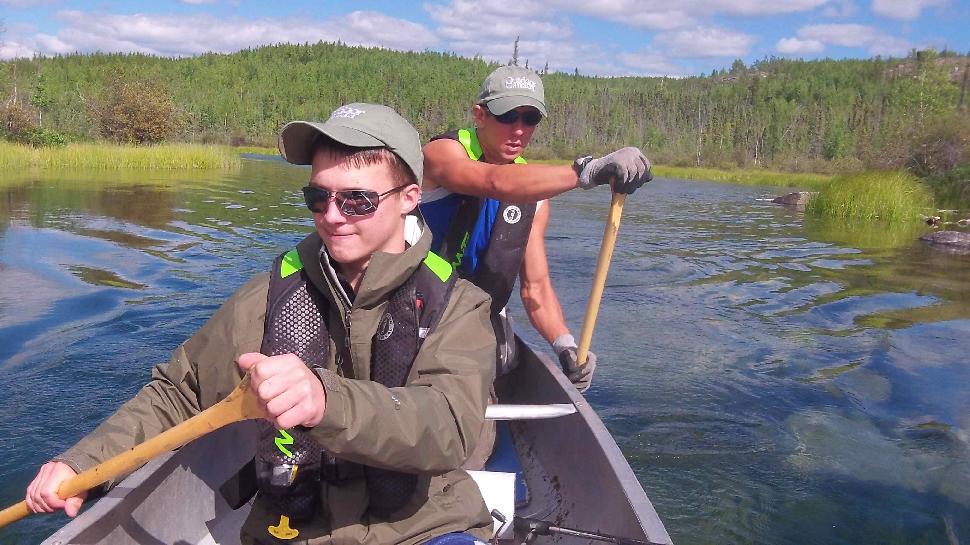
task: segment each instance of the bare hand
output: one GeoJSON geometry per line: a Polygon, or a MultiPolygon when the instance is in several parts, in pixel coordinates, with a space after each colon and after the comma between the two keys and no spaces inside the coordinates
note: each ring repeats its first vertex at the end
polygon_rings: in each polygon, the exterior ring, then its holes
{"type": "Polygon", "coordinates": [[[266,414],[267,419],[281,429],[287,429],[299,425],[310,427],[317,425],[323,417],[326,406],[326,392],[318,376],[312,372],[302,360],[294,354],[287,354],[269,357],[259,353],[246,353],[239,357],[238,364],[241,369],[250,372],[251,386],[266,414]]]}
{"type": "Polygon", "coordinates": [[[73,517],[77,515],[83,502],[87,495],[86,491],[65,500],[60,498],[57,494],[57,490],[63,482],[75,477],[77,473],[69,466],[63,462],[51,461],[42,466],[33,480],[27,488],[26,501],[28,508],[35,513],[46,513],[53,512],[62,508],[68,516],[73,517]]]}

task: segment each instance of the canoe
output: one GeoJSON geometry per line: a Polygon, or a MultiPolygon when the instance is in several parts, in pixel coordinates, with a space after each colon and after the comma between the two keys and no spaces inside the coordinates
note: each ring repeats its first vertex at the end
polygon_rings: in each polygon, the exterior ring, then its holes
{"type": "MultiPolygon", "coordinates": [[[[496,382],[497,401],[509,411],[490,411],[490,418],[499,419],[499,437],[505,437],[504,449],[516,452],[519,466],[476,475],[490,508],[500,506],[492,513],[507,522],[496,521],[496,533],[519,544],[529,537],[531,543],[596,543],[598,536],[613,536],[612,543],[671,543],[664,526],[618,446],[592,408],[562,374],[559,365],[519,340],[521,363],[516,370],[496,382]]],[[[43,545],[96,544],[239,544],[238,531],[248,512],[248,503],[233,511],[218,489],[253,457],[253,448],[239,448],[255,444],[256,426],[252,421],[235,424],[207,435],[177,451],[155,459],[128,477],[85,511],[44,541],[43,545]]]]}

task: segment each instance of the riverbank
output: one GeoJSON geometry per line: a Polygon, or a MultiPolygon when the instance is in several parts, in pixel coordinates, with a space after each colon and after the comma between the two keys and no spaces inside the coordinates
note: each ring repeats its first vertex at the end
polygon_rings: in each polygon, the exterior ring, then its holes
{"type": "Polygon", "coordinates": [[[927,214],[934,211],[934,198],[930,188],[916,177],[904,172],[868,172],[852,175],[838,176],[819,188],[818,192],[809,199],[806,206],[806,215],[844,219],[879,220],[883,222],[916,223],[927,214]]]}
{"type": "Polygon", "coordinates": [[[921,178],[899,171],[870,171],[859,173],[836,175],[805,173],[793,173],[755,169],[724,170],[699,167],[675,167],[658,165],[652,169],[656,176],[675,179],[722,182],[743,185],[759,185],[797,188],[819,193],[820,198],[807,208],[807,212],[818,217],[877,219],[892,221],[916,221],[927,215],[933,215],[941,208],[963,210],[970,210],[970,166],[957,167],[947,177],[921,178]]]}
{"type": "MultiPolygon", "coordinates": [[[[728,170],[702,167],[684,167],[661,165],[652,165],[651,169],[655,177],[695,181],[711,181],[753,186],[758,185],[799,188],[809,190],[815,190],[824,186],[833,179],[833,175],[809,173],[794,173],[751,168],[747,169],[732,169],[728,170]]],[[[529,162],[545,164],[570,164],[571,160],[538,160],[529,162]]]]}
{"type": "Polygon", "coordinates": [[[234,169],[240,166],[239,152],[230,147],[192,144],[164,144],[149,146],[75,143],[62,147],[46,147],[40,148],[0,141],[0,170],[6,171],[34,169],[98,169],[109,170],[130,169],[153,170],[191,170],[234,169]]]}
{"type": "Polygon", "coordinates": [[[261,155],[279,156],[279,150],[276,148],[252,146],[238,146],[231,149],[240,154],[261,155]]]}
{"type": "Polygon", "coordinates": [[[811,190],[819,189],[829,183],[834,177],[833,175],[783,172],[760,169],[734,169],[728,170],[700,167],[682,167],[658,165],[651,167],[654,175],[660,177],[688,180],[707,181],[712,181],[745,185],[760,185],[799,188],[811,190]]]}

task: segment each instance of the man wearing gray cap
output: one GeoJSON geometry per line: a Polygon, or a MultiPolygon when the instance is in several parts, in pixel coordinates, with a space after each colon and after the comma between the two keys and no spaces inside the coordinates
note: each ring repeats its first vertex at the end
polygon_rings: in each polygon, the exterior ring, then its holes
{"type": "Polygon", "coordinates": [[[566,374],[582,392],[590,386],[597,359],[591,351],[584,366],[577,364],[577,344],[569,329],[550,279],[544,237],[550,213],[548,198],[578,187],[586,189],[609,184],[614,192],[630,194],[652,178],[648,159],[636,148],[626,147],[600,158],[580,157],[570,166],[528,165],[522,155],[539,123],[547,116],[542,81],[534,71],[516,66],[502,66],[485,78],[473,109],[474,126],[434,137],[425,147],[425,186],[421,209],[434,235],[432,249],[450,261],[462,277],[468,278],[492,296],[492,318],[498,340],[498,373],[505,374],[515,365],[514,342],[504,308],[518,276],[523,304],[533,326],[552,346],[566,374]]]}
{"type": "Polygon", "coordinates": [[[381,105],[357,103],[339,107],[324,123],[296,121],[282,127],[279,142],[280,154],[291,163],[312,166],[304,194],[316,231],[276,259],[268,274],[260,274],[238,290],[196,334],[176,350],[168,364],[157,366],[151,382],[89,436],[42,468],[27,490],[27,504],[35,513],[62,509],[74,517],[86,494],[64,500],[55,494],[62,481],[214,405],[248,373],[264,414],[255,448],[254,460],[224,490],[236,491],[230,502],[240,505],[256,495],[241,531],[242,543],[472,544],[491,535],[492,521],[474,481],[460,467],[470,453],[483,425],[488,391],[494,376],[495,339],[489,321],[489,297],[469,282],[458,278],[448,263],[429,251],[431,236],[417,211],[424,160],[416,130],[393,110],[381,105]]]}

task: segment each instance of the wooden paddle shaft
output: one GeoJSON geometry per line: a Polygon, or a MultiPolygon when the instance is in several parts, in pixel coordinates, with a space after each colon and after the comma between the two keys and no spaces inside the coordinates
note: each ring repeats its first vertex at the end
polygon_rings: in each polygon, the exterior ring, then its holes
{"type": "Polygon", "coordinates": [[[613,193],[610,211],[606,224],[602,243],[598,258],[597,265],[578,346],[577,361],[581,366],[586,363],[606,279],[617,237],[626,194],[613,193]]]}
{"type": "MultiPolygon", "coordinates": [[[[249,393],[249,378],[247,374],[233,392],[223,400],[195,416],[136,446],[89,469],[62,483],[58,490],[58,495],[63,499],[67,499],[117,477],[126,475],[161,454],[171,451],[215,430],[235,422],[263,417],[263,413],[254,396],[249,393]]],[[[0,528],[32,513],[24,501],[0,511],[0,528]]]]}

